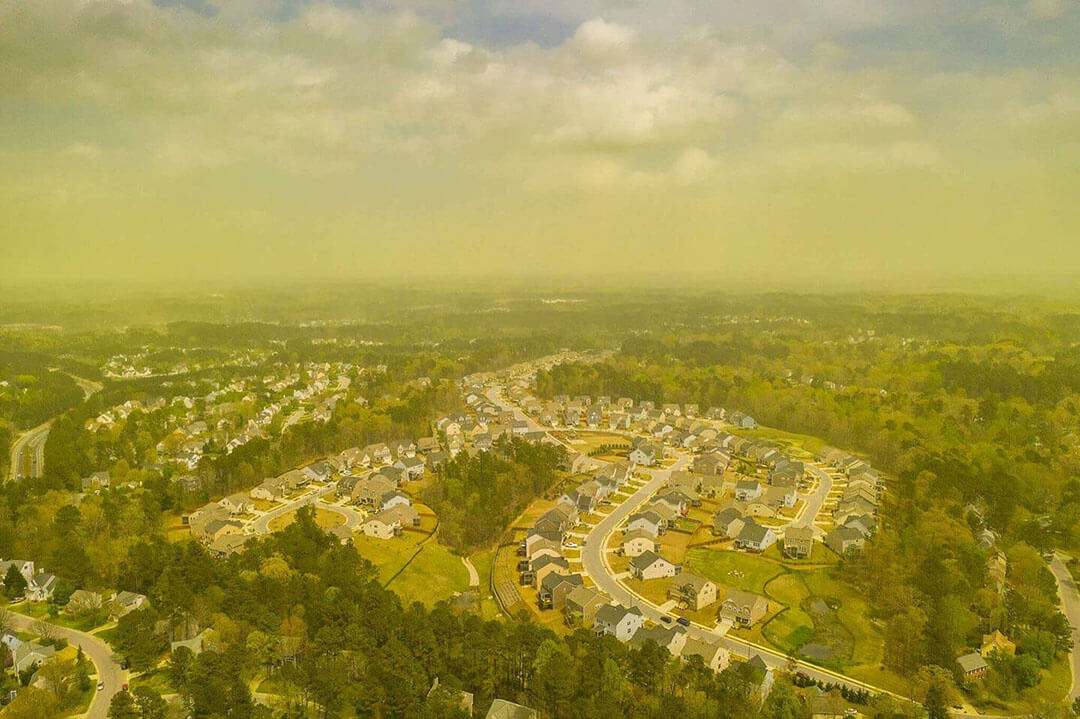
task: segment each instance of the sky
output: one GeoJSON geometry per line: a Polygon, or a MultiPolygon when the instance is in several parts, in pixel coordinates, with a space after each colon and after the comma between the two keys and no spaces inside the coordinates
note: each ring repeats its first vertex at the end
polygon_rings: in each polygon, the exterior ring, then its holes
{"type": "Polygon", "coordinates": [[[275,0],[35,0],[0,2],[0,286],[99,279],[151,283],[350,280],[438,277],[585,277],[611,283],[656,280],[827,288],[937,283],[963,277],[998,282],[1080,276],[1080,0],[502,0],[346,2],[275,0]]]}

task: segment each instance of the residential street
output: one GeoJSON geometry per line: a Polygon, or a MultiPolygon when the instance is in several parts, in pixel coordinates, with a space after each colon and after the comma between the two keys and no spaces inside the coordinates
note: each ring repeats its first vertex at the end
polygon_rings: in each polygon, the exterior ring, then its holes
{"type": "Polygon", "coordinates": [[[832,487],[832,478],[823,470],[808,463],[804,465],[806,469],[819,477],[819,485],[815,492],[807,497],[805,506],[802,513],[791,525],[795,527],[814,526],[814,522],[832,487]]]}
{"type": "Polygon", "coordinates": [[[1080,694],[1080,596],[1077,586],[1065,564],[1065,556],[1056,552],[1049,566],[1057,581],[1064,611],[1073,629],[1073,646],[1070,660],[1072,672],[1072,682],[1069,697],[1070,701],[1080,694]]]}
{"type": "Polygon", "coordinates": [[[338,513],[346,517],[345,526],[354,531],[358,528],[363,519],[363,515],[352,507],[316,501],[323,497],[334,492],[336,488],[333,484],[313,492],[306,494],[290,502],[277,506],[269,510],[251,522],[252,532],[257,535],[264,535],[270,533],[269,526],[270,522],[279,517],[287,514],[305,505],[312,504],[318,508],[338,513]]]}
{"type": "MultiPolygon", "coordinates": [[[[109,704],[113,695],[117,693],[128,680],[128,673],[121,668],[118,660],[113,658],[113,652],[104,641],[95,636],[54,624],[50,624],[56,637],[65,638],[73,646],[80,646],[97,668],[98,680],[104,682],[104,690],[96,692],[85,719],[106,719],[109,704]]],[[[34,631],[38,620],[10,611],[9,616],[13,627],[21,631],[34,631]]]]}

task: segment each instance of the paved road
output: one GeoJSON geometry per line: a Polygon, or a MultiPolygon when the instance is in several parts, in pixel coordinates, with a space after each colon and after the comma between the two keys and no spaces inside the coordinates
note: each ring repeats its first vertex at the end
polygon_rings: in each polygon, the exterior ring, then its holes
{"type": "Polygon", "coordinates": [[[44,448],[50,427],[53,420],[52,419],[27,431],[18,437],[12,445],[10,459],[11,465],[10,478],[15,479],[25,476],[36,477],[42,474],[44,466],[44,448]],[[29,456],[29,472],[24,472],[24,459],[29,456]]]}
{"type": "MultiPolygon", "coordinates": [[[[10,458],[11,468],[8,478],[17,479],[24,476],[35,477],[42,476],[44,469],[44,449],[51,424],[55,417],[21,434],[12,445],[10,458]],[[24,457],[29,453],[30,461],[29,471],[24,474],[23,469],[25,462],[24,457]]],[[[79,386],[83,390],[84,400],[102,389],[102,384],[73,375],[69,375],[79,386]]]]}
{"type": "Polygon", "coordinates": [[[1073,630],[1073,647],[1070,656],[1070,661],[1072,672],[1072,680],[1069,698],[1070,702],[1080,694],[1080,596],[1077,586],[1065,564],[1065,556],[1056,552],[1050,564],[1051,571],[1057,580],[1059,592],[1065,614],[1073,630]]]}
{"type": "Polygon", "coordinates": [[[363,515],[355,509],[349,506],[332,504],[324,502],[315,501],[335,491],[336,487],[333,484],[318,490],[314,493],[305,495],[286,504],[277,506],[258,517],[252,523],[252,530],[254,534],[263,535],[270,533],[269,526],[270,522],[303,506],[310,504],[315,504],[317,508],[338,513],[346,517],[345,526],[354,532],[363,520],[363,515]]]}
{"type": "MultiPolygon", "coordinates": [[[[96,692],[85,719],[106,719],[110,701],[128,680],[128,673],[121,668],[110,647],[98,637],[61,626],[49,624],[55,637],[67,639],[71,646],[81,646],[86,656],[90,658],[97,670],[98,680],[104,682],[104,690],[96,692]]],[[[12,626],[21,631],[36,632],[37,620],[12,611],[8,613],[12,626]]]]}
{"type": "Polygon", "coordinates": [[[809,464],[805,464],[806,469],[819,477],[818,489],[807,499],[807,503],[801,515],[790,526],[798,527],[813,526],[814,521],[832,488],[832,479],[828,473],[817,467],[809,464]]]}

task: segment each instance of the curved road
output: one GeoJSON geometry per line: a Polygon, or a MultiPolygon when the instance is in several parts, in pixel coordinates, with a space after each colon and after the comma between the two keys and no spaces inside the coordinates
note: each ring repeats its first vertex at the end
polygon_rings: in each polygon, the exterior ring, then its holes
{"type": "Polygon", "coordinates": [[[21,434],[12,444],[10,460],[11,468],[8,476],[12,479],[23,478],[24,452],[31,452],[29,472],[24,476],[37,477],[43,473],[44,459],[44,448],[51,424],[55,420],[51,419],[21,434]]]}
{"type": "Polygon", "coordinates": [[[308,494],[286,504],[275,507],[260,516],[252,522],[252,530],[254,534],[263,535],[270,533],[269,526],[270,522],[305,505],[312,504],[319,508],[338,513],[346,517],[345,527],[355,531],[363,519],[363,515],[351,507],[332,504],[325,502],[318,502],[322,497],[335,491],[336,487],[332,484],[312,494],[308,494]]]}
{"type": "Polygon", "coordinates": [[[1080,695],[1080,596],[1077,585],[1065,564],[1064,555],[1056,552],[1049,566],[1057,581],[1064,612],[1073,630],[1073,646],[1070,656],[1072,682],[1068,698],[1070,702],[1080,695]]]}
{"type": "MultiPolygon", "coordinates": [[[[67,639],[71,646],[82,647],[85,654],[94,664],[97,670],[98,680],[104,683],[104,690],[95,692],[88,713],[84,715],[87,719],[106,719],[109,705],[113,696],[128,682],[128,673],[120,667],[119,663],[113,656],[112,649],[102,640],[96,636],[53,624],[49,624],[54,637],[67,639]]],[[[10,610],[8,615],[12,627],[21,631],[34,632],[39,620],[18,613],[10,610]]]]}
{"type": "MultiPolygon", "coordinates": [[[[23,477],[24,452],[28,451],[32,453],[30,461],[29,473],[25,476],[34,477],[42,476],[44,469],[44,448],[54,417],[20,435],[12,444],[10,461],[11,469],[8,476],[11,480],[23,477]]],[[[82,390],[84,395],[84,401],[103,388],[103,384],[68,374],[82,390]]]]}

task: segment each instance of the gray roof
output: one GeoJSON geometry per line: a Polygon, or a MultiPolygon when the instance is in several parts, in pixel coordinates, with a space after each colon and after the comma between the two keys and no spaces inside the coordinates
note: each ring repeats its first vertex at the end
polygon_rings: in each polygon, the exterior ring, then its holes
{"type": "Polygon", "coordinates": [[[495,699],[493,702],[486,715],[486,719],[535,719],[539,716],[536,710],[515,703],[500,699],[495,699]]]}
{"type": "Polygon", "coordinates": [[[640,570],[644,570],[658,561],[670,562],[658,554],[650,550],[646,551],[630,560],[630,565],[640,570]]]}
{"type": "Polygon", "coordinates": [[[618,624],[627,614],[634,614],[641,617],[640,609],[634,608],[626,608],[620,605],[614,604],[608,604],[600,607],[595,616],[595,621],[612,626],[618,624]]]}

